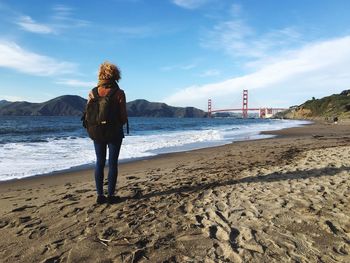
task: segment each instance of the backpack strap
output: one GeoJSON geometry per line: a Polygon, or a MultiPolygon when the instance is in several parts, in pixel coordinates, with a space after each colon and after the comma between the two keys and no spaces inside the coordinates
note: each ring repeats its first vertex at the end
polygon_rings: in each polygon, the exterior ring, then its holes
{"type": "Polygon", "coordinates": [[[126,126],[127,124],[126,129],[128,135],[129,133],[129,121],[127,120],[126,126]]]}
{"type": "Polygon", "coordinates": [[[114,87],[112,87],[110,92],[109,92],[107,96],[112,97],[115,95],[118,90],[120,90],[119,86],[117,82],[113,82],[114,87]]]}
{"type": "MultiPolygon", "coordinates": [[[[98,92],[98,90],[99,86],[95,87],[91,90],[91,92],[93,96],[92,98],[97,98],[101,97],[98,92]]],[[[112,90],[108,93],[107,93],[106,97],[111,97],[119,90],[119,86],[117,84],[116,88],[109,88],[112,90]]]]}
{"type": "Polygon", "coordinates": [[[99,96],[98,91],[98,87],[94,87],[92,90],[93,96],[94,98],[98,98],[99,96]]]}
{"type": "Polygon", "coordinates": [[[111,88],[111,91],[105,96],[112,97],[113,97],[116,92],[118,91],[118,88],[111,88]]]}

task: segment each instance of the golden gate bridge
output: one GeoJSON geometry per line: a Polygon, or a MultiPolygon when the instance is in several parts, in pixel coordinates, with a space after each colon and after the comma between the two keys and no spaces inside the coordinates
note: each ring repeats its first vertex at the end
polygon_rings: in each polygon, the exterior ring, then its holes
{"type": "Polygon", "coordinates": [[[208,117],[212,117],[212,113],[223,112],[242,112],[242,118],[248,118],[248,112],[250,111],[254,111],[259,113],[259,117],[262,118],[269,118],[271,117],[278,112],[280,112],[286,110],[286,108],[273,108],[269,107],[251,108],[248,107],[248,90],[243,90],[243,97],[242,108],[222,109],[212,109],[212,100],[208,98],[208,117]]]}

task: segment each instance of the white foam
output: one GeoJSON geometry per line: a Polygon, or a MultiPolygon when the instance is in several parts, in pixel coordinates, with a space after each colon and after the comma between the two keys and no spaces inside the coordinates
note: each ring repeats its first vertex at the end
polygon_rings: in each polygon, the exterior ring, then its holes
{"type": "Polygon", "coordinates": [[[215,130],[204,130],[202,131],[193,131],[173,132],[169,132],[165,134],[150,135],[136,136],[127,136],[124,140],[120,155],[120,160],[126,159],[143,157],[156,155],[156,154],[176,151],[175,148],[180,149],[184,146],[190,144],[197,144],[205,142],[220,141],[222,140],[222,135],[219,131],[215,130]]]}
{"type": "MultiPolygon", "coordinates": [[[[11,143],[0,145],[0,181],[8,180],[59,171],[83,165],[93,164],[95,160],[95,155],[92,141],[88,138],[75,138],[51,140],[47,142],[27,143],[11,143]]],[[[214,129],[198,130],[191,130],[161,133],[156,134],[128,136],[124,139],[120,154],[120,160],[126,160],[143,157],[153,156],[162,153],[166,153],[208,147],[209,146],[220,145],[234,141],[268,137],[259,135],[259,131],[270,130],[275,130],[290,127],[297,126],[306,122],[290,121],[282,121],[281,120],[257,124],[222,126],[214,129]]]]}
{"type": "Polygon", "coordinates": [[[63,170],[93,162],[95,158],[93,148],[89,139],[85,138],[78,138],[74,139],[70,139],[54,140],[43,143],[11,143],[3,145],[0,145],[0,180],[7,180],[26,177],[35,175],[48,173],[63,170]]]}

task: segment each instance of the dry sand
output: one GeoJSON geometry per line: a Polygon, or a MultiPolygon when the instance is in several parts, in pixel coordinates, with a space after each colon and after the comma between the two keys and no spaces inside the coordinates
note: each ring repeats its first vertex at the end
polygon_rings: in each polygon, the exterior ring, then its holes
{"type": "Polygon", "coordinates": [[[294,128],[276,132],[281,137],[270,139],[235,143],[225,146],[161,156],[156,158],[121,165],[118,181],[118,193],[123,199],[118,205],[97,205],[92,174],[91,170],[19,180],[0,184],[0,262],[15,262],[350,262],[350,164],[350,125],[316,124],[300,128],[294,128]],[[138,199],[132,197],[135,191],[141,191],[142,197],[138,199]]]}

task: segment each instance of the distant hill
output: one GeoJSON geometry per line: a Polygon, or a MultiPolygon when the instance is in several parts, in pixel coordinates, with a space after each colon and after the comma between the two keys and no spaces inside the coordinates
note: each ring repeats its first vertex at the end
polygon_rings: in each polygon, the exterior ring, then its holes
{"type": "Polygon", "coordinates": [[[6,100],[0,100],[0,107],[6,105],[7,104],[9,104],[12,103],[6,100]]]}
{"type": "Polygon", "coordinates": [[[77,116],[81,115],[86,104],[86,100],[79,96],[69,95],[65,95],[53,99],[46,102],[40,103],[32,103],[24,101],[19,102],[15,102],[0,104],[0,115],[25,116],[77,116]]]}
{"type": "Polygon", "coordinates": [[[317,119],[321,120],[327,119],[331,120],[336,116],[342,119],[350,119],[350,90],[345,90],[339,94],[335,94],[319,99],[312,99],[307,101],[301,105],[292,107],[288,110],[284,112],[278,114],[277,117],[281,117],[291,119],[317,119]]]}
{"type": "Polygon", "coordinates": [[[186,108],[178,107],[173,107],[164,103],[152,102],[145,100],[138,99],[140,100],[135,100],[127,103],[127,109],[129,117],[206,117],[207,113],[199,109],[192,107],[184,107],[186,108]]]}
{"type": "MultiPolygon", "coordinates": [[[[23,101],[19,102],[10,102],[3,100],[0,101],[0,115],[13,116],[81,116],[85,108],[87,100],[79,96],[69,95],[64,95],[42,103],[32,103],[23,101]]],[[[206,113],[203,111],[196,108],[190,107],[183,108],[170,106],[164,103],[151,102],[144,100],[136,100],[127,103],[127,109],[129,117],[205,117],[206,113]]]]}

